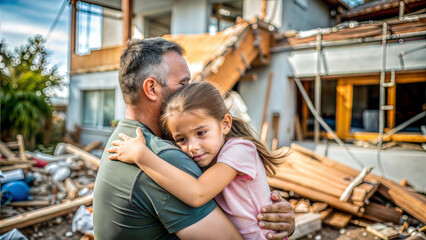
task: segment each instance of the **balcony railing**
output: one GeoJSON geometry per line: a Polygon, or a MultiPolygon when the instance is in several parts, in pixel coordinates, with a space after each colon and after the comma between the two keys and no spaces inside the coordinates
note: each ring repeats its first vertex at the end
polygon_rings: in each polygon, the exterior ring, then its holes
{"type": "Polygon", "coordinates": [[[70,72],[71,75],[75,74],[79,74],[93,72],[101,72],[115,70],[119,69],[120,57],[123,52],[124,48],[121,44],[120,46],[110,47],[97,50],[93,50],[90,54],[81,56],[73,53],[71,57],[70,72]]]}

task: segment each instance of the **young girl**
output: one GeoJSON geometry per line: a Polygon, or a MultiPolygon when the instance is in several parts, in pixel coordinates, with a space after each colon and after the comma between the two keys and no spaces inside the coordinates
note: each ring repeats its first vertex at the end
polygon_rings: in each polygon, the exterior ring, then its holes
{"type": "Polygon", "coordinates": [[[144,138],[141,129],[137,129],[137,138],[131,138],[123,134],[121,136],[125,141],[114,142],[115,147],[109,148],[109,152],[118,153],[109,157],[128,163],[135,163],[157,183],[182,201],[191,206],[196,207],[201,206],[213,198],[236,226],[245,239],[265,239],[268,231],[260,228],[256,216],[260,211],[261,206],[271,204],[269,188],[266,175],[275,175],[274,167],[285,154],[279,155],[272,155],[266,146],[254,137],[248,124],[236,118],[232,119],[218,90],[211,84],[203,82],[186,85],[172,95],[167,104],[162,119],[163,127],[174,140],[181,150],[191,157],[204,172],[200,177],[196,179],[168,163],[157,156],[146,147],[144,138]]]}

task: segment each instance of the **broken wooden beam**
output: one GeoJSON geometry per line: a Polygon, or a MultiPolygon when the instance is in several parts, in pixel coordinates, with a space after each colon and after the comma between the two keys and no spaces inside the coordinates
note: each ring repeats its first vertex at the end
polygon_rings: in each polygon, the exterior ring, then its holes
{"type": "Polygon", "coordinates": [[[47,200],[34,200],[30,201],[18,201],[12,202],[8,205],[10,206],[15,207],[28,207],[45,206],[49,206],[50,204],[51,203],[47,200]]]}
{"type": "Polygon", "coordinates": [[[92,150],[93,150],[100,146],[103,143],[100,141],[94,141],[83,148],[84,151],[89,152],[92,150]]]}
{"type": "Polygon", "coordinates": [[[333,207],[352,214],[357,216],[362,217],[364,212],[364,208],[345,202],[341,202],[337,197],[333,197],[328,194],[323,193],[312,189],[277,178],[268,178],[268,182],[270,186],[277,188],[283,189],[287,191],[292,191],[302,196],[310,199],[315,201],[324,202],[333,207]]]}
{"type": "Polygon", "coordinates": [[[66,148],[67,152],[77,155],[83,159],[85,161],[97,167],[99,167],[100,163],[100,158],[97,157],[75,146],[70,144],[66,144],[66,148]]]}
{"type": "Polygon", "coordinates": [[[20,158],[24,161],[28,161],[26,155],[25,150],[25,146],[23,136],[20,134],[19,133],[16,137],[17,139],[18,145],[19,143],[19,148],[20,158]]]}
{"type": "Polygon", "coordinates": [[[0,153],[8,160],[12,159],[16,159],[16,155],[1,141],[0,142],[0,153]]]}
{"type": "Polygon", "coordinates": [[[0,228],[2,232],[6,232],[14,228],[22,228],[28,226],[48,220],[68,213],[76,210],[79,206],[89,204],[93,201],[93,194],[91,194],[86,196],[78,198],[72,201],[50,206],[43,208],[31,211],[15,216],[0,220],[0,228]]]}

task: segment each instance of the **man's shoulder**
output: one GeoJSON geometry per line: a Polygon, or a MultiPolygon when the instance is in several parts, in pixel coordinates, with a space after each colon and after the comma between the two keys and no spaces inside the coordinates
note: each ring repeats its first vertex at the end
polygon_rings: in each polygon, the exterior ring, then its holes
{"type": "MultiPolygon", "coordinates": [[[[167,140],[161,138],[152,133],[152,132],[148,127],[141,123],[130,119],[123,119],[118,125],[113,134],[118,136],[118,133],[123,133],[131,137],[136,137],[136,130],[139,126],[141,128],[145,138],[147,146],[156,154],[158,154],[163,151],[168,150],[175,150],[180,151],[180,149],[176,146],[174,142],[167,140]]],[[[111,137],[114,138],[114,136],[111,137]]]]}

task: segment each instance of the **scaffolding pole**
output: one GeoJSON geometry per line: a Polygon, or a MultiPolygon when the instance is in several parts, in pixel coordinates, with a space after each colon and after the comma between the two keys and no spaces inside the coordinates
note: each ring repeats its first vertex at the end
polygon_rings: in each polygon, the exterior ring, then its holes
{"type": "MultiPolygon", "coordinates": [[[[318,29],[318,32],[316,36],[316,44],[317,62],[316,60],[317,66],[317,71],[315,81],[315,92],[314,96],[315,106],[316,111],[320,114],[321,112],[321,37],[322,39],[321,33],[321,29],[318,29]]],[[[315,119],[314,124],[314,140],[316,144],[318,144],[320,139],[320,126],[319,121],[315,119]]]]}

